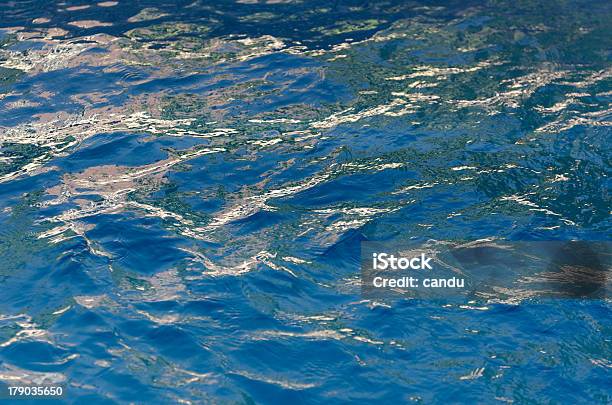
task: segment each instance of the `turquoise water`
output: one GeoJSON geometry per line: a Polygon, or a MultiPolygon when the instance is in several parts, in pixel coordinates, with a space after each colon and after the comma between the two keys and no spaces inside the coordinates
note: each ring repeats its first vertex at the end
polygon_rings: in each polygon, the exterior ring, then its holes
{"type": "Polygon", "coordinates": [[[611,403],[612,356],[609,298],[549,299],[519,287],[454,301],[370,299],[360,294],[360,242],[447,242],[486,239],[520,241],[610,241],[611,5],[603,1],[350,1],[189,1],[80,2],[22,1],[0,4],[0,345],[0,384],[62,384],[65,402],[124,403],[611,403]]]}

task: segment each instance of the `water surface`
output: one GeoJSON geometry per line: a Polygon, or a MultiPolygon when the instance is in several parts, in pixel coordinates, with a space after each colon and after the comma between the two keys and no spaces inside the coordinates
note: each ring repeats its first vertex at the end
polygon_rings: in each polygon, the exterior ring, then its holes
{"type": "Polygon", "coordinates": [[[552,240],[610,240],[611,6],[605,1],[253,1],[195,1],[11,2],[0,5],[0,367],[0,379],[6,384],[64,384],[67,402],[300,403],[501,403],[609,403],[612,358],[609,299],[546,299],[515,289],[454,303],[412,300],[368,300],[359,293],[359,249],[361,241],[552,240]]]}

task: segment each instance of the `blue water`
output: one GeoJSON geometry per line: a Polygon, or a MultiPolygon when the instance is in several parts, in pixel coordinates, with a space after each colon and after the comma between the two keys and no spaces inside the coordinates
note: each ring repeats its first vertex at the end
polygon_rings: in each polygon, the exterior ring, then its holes
{"type": "Polygon", "coordinates": [[[360,290],[360,242],[421,243],[491,239],[517,241],[610,241],[610,228],[612,8],[606,1],[295,1],[188,1],[81,2],[23,1],[0,4],[0,286],[0,385],[63,385],[66,403],[518,403],[612,403],[612,329],[609,298],[553,299],[518,288],[451,300],[369,299],[360,290]]]}

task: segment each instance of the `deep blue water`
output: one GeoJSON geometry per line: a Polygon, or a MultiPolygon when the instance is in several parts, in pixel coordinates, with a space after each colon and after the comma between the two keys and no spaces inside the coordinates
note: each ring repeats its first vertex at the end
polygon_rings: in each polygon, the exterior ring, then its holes
{"type": "Polygon", "coordinates": [[[62,385],[67,403],[493,403],[542,404],[611,403],[612,332],[608,297],[553,298],[516,284],[447,300],[367,298],[360,289],[360,246],[365,240],[397,244],[455,243],[488,238],[497,241],[610,241],[612,9],[606,1],[263,1],[118,1],[98,2],[23,1],[0,3],[0,380],[0,385],[62,385]]]}

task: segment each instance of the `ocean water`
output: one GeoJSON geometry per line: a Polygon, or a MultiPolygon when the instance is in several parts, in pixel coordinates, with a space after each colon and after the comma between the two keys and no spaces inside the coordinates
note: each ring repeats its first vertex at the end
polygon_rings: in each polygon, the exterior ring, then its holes
{"type": "Polygon", "coordinates": [[[447,301],[364,297],[360,287],[360,248],[362,241],[425,243],[463,241],[610,241],[612,3],[604,1],[394,1],[227,0],[121,1],[12,1],[0,5],[0,385],[62,385],[65,403],[492,403],[543,404],[612,403],[612,327],[608,297],[551,298],[517,287],[447,301]]]}

